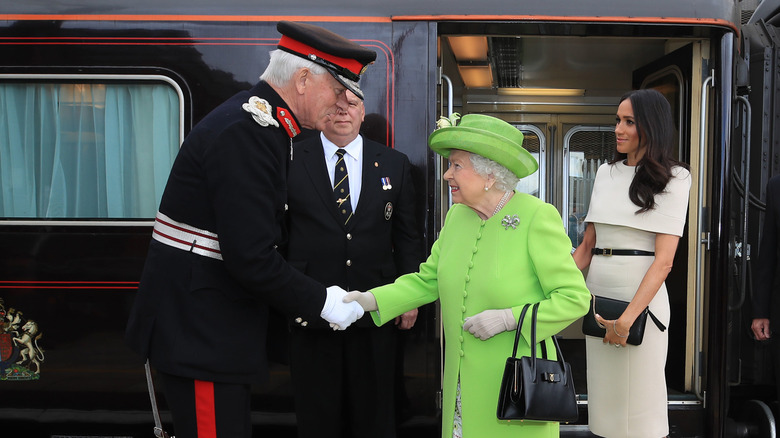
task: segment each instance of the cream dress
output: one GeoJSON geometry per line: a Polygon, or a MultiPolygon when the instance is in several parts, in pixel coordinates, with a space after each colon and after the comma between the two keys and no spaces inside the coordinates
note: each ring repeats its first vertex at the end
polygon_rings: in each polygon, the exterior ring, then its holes
{"type": "MultiPolygon", "coordinates": [[[[588,407],[589,428],[594,434],[609,438],[661,438],[669,434],[665,372],[669,331],[661,332],[649,318],[642,345],[618,348],[602,342],[602,338],[586,336],[588,407]]],[[[629,200],[628,190],[636,168],[620,162],[613,165],[605,164],[599,168],[593,190],[590,208],[586,220],[596,227],[596,248],[606,248],[654,251],[656,233],[682,235],[687,210],[690,176],[687,170],[676,166],[664,193],[655,196],[656,208],[643,214],[635,214],[638,207],[629,200]]],[[[591,261],[586,282],[592,294],[627,301],[631,300],[654,258],[650,256],[594,256],[591,261]]],[[[669,298],[665,284],[660,287],[649,307],[658,319],[668,327],[670,318],[669,298]]]]}

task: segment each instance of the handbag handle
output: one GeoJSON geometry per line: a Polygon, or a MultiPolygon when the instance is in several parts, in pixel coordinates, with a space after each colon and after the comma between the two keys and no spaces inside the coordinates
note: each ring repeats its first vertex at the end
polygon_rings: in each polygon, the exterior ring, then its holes
{"type": "MultiPolygon", "coordinates": [[[[536,351],[536,331],[538,308],[540,303],[533,304],[531,328],[531,353],[533,382],[535,383],[537,378],[536,367],[536,362],[537,358],[536,351]]],[[[561,349],[555,335],[551,336],[557,355],[557,361],[560,365],[562,377],[562,382],[564,386],[568,386],[565,370],[565,363],[561,349]]],[[[528,309],[532,304],[525,304],[519,316],[512,357],[516,357],[519,342],[521,334],[521,330],[523,321],[528,309]]],[[[546,359],[546,345],[545,340],[541,341],[543,353],[546,359]]]]}

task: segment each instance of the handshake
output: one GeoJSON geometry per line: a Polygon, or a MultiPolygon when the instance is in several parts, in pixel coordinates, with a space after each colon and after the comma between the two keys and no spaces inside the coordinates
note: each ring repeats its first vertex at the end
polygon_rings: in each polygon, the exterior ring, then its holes
{"type": "Polygon", "coordinates": [[[377,310],[376,300],[371,292],[365,292],[354,291],[348,293],[340,287],[336,286],[331,286],[326,289],[327,294],[325,303],[321,312],[321,317],[330,323],[330,327],[334,330],[344,330],[350,325],[362,317],[365,311],[370,311],[377,310]]]}

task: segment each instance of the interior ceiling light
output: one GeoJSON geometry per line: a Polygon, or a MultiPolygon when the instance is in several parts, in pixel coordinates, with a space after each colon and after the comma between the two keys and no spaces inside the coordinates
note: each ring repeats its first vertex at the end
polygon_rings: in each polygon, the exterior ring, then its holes
{"type": "Polygon", "coordinates": [[[519,88],[498,88],[496,92],[500,95],[529,96],[584,96],[586,90],[582,89],[549,88],[538,88],[523,87],[519,88]]]}
{"type": "Polygon", "coordinates": [[[460,62],[467,61],[487,61],[488,57],[488,48],[487,37],[483,36],[451,36],[447,38],[456,60],[460,62]]]}
{"type": "Polygon", "coordinates": [[[474,65],[470,64],[468,65],[458,65],[458,69],[461,77],[466,87],[471,88],[492,88],[493,77],[491,68],[489,64],[479,65],[474,65]]]}

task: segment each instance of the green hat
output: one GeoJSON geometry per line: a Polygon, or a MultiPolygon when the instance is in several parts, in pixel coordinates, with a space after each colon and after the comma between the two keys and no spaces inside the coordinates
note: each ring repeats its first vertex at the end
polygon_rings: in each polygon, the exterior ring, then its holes
{"type": "Polygon", "coordinates": [[[469,114],[462,117],[458,126],[445,126],[434,131],[428,138],[429,147],[437,153],[448,159],[452,149],[464,150],[485,157],[502,165],[514,173],[518,178],[523,178],[535,172],[538,168],[538,163],[529,152],[522,147],[523,135],[520,130],[506,122],[495,117],[479,114],[469,114]]]}

